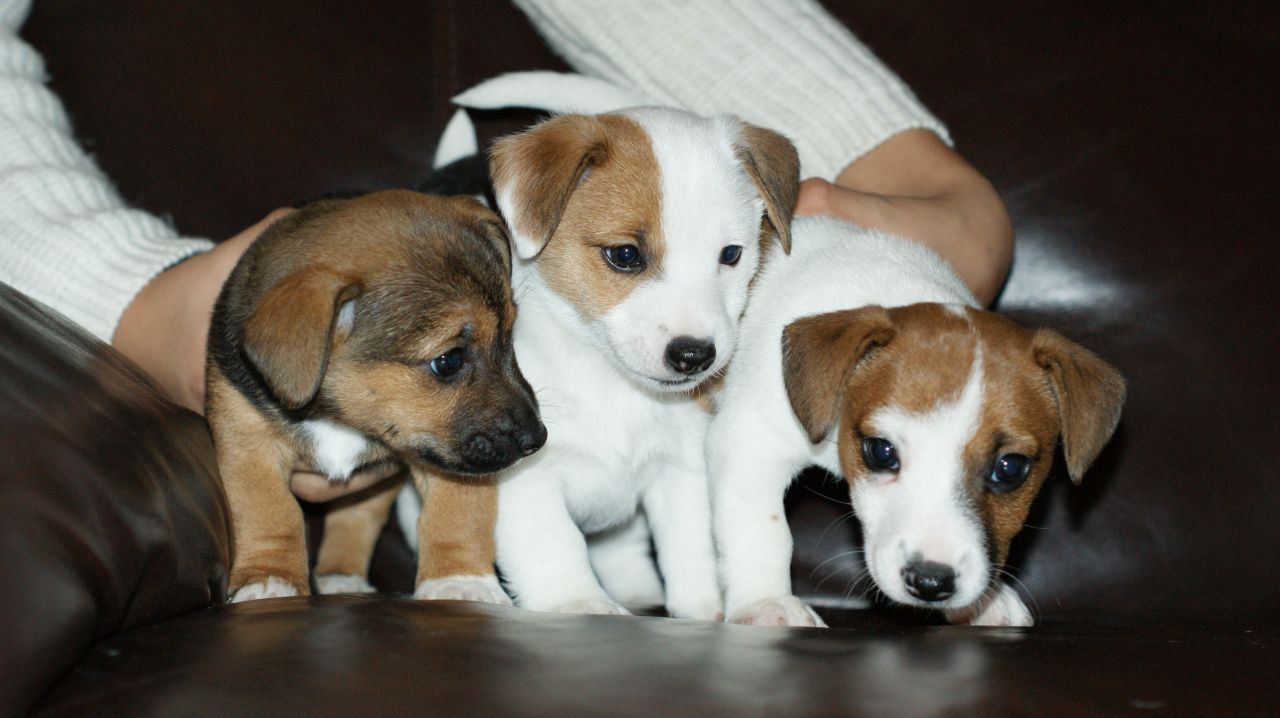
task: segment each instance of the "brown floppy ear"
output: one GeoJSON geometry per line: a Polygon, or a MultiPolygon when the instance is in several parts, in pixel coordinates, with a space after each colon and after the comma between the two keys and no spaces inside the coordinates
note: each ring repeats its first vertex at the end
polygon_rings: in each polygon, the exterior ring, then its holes
{"type": "Polygon", "coordinates": [[[791,234],[790,227],[799,191],[799,161],[797,152],[793,144],[783,136],[770,130],[744,123],[734,151],[763,198],[766,210],[767,219],[779,239],[785,253],[791,253],[791,234]]]}
{"type": "Polygon", "coordinates": [[[520,133],[497,140],[490,152],[490,170],[499,207],[510,228],[517,256],[526,260],[538,255],[554,233],[570,197],[590,168],[605,159],[606,137],[601,121],[592,115],[564,115],[546,121],[520,133]]]}
{"type": "Polygon", "coordinates": [[[1077,485],[1117,428],[1126,395],[1126,382],[1115,369],[1091,352],[1048,329],[1039,329],[1032,338],[1032,348],[1035,360],[1045,371],[1058,406],[1063,447],[1069,475],[1077,485]]]}
{"type": "Polygon", "coordinates": [[[869,306],[854,310],[846,310],[802,318],[787,326],[783,332],[783,368],[784,382],[793,411],[814,444],[823,440],[837,422],[846,386],[855,367],[872,349],[887,344],[894,336],[895,330],[886,309],[879,306],[869,306]]]}
{"type": "Polygon", "coordinates": [[[243,344],[244,353],[285,409],[298,409],[310,402],[319,390],[331,349],[337,308],[357,295],[360,290],[354,280],[322,269],[304,269],[288,276],[266,292],[245,324],[243,344]]]}

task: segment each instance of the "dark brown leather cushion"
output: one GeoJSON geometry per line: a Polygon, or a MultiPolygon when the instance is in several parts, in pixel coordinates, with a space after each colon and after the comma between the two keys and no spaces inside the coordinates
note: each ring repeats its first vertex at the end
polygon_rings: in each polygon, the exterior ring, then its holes
{"type": "Polygon", "coordinates": [[[903,625],[867,611],[828,615],[838,627],[827,630],[784,630],[664,619],[550,615],[474,604],[339,597],[269,600],[200,611],[114,637],[97,645],[42,705],[41,716],[611,716],[984,716],[1091,716],[1149,712],[1190,716],[1271,714],[1280,696],[1280,635],[1269,629],[1142,626],[1045,625],[1031,632],[903,625]]]}
{"type": "Polygon", "coordinates": [[[95,641],[119,631],[205,606],[224,593],[228,537],[225,511],[207,428],[200,418],[165,401],[116,353],[4,284],[0,286],[0,558],[0,715],[18,714],[31,704],[95,641]]]}

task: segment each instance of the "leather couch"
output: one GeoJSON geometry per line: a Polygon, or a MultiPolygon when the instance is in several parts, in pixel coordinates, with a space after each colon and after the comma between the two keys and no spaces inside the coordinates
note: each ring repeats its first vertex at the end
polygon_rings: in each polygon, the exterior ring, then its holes
{"type": "MultiPolygon", "coordinates": [[[[1022,322],[1052,326],[1116,363],[1131,383],[1121,431],[1077,490],[1059,468],[1017,541],[1012,564],[1041,622],[1030,630],[948,627],[926,615],[864,604],[849,595],[858,567],[843,557],[857,535],[839,485],[815,475],[792,492],[788,513],[798,539],[793,578],[834,625],[827,631],[754,628],[637,617],[556,616],[475,605],[404,600],[412,575],[410,554],[393,528],[380,541],[371,576],[385,596],[297,598],[221,606],[228,552],[227,522],[207,430],[201,418],[167,404],[128,362],[9,288],[0,294],[0,715],[807,715],[1273,715],[1280,700],[1280,488],[1274,363],[1278,353],[1275,208],[1280,11],[1250,4],[1145,6],[1106,2],[953,3],[924,0],[828,3],[948,124],[961,151],[993,180],[1011,209],[1019,239],[1017,260],[998,307],[1022,322]]],[[[415,185],[423,179],[452,94],[502,70],[563,67],[511,5],[489,0],[386,3],[110,0],[38,0],[23,35],[39,49],[84,141],[130,202],[171,218],[186,234],[227,237],[279,206],[334,191],[415,185]]],[[[523,125],[531,116],[499,112],[480,121],[487,138],[523,125]]]]}

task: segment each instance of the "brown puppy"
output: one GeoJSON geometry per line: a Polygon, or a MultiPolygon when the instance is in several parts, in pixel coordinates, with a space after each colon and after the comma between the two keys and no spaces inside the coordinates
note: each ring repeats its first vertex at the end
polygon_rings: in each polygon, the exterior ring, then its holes
{"type": "MultiPolygon", "coordinates": [[[[533,394],[517,367],[510,335],[516,312],[510,295],[508,240],[497,216],[470,198],[439,198],[406,191],[388,191],[353,199],[312,204],[271,226],[242,258],[225,285],[215,309],[210,333],[206,407],[233,522],[234,551],[229,590],[232,601],[310,593],[301,510],[287,487],[293,470],[315,471],[341,483],[357,472],[393,474],[403,467],[411,473],[427,507],[419,524],[419,587],[460,575],[434,597],[477,597],[505,601],[492,570],[496,487],[460,477],[492,474],[540,448],[546,437],[533,394]]],[[[392,480],[344,501],[326,523],[339,537],[329,536],[317,567],[318,584],[335,577],[332,589],[366,586],[367,554],[399,486],[392,480]]]]}

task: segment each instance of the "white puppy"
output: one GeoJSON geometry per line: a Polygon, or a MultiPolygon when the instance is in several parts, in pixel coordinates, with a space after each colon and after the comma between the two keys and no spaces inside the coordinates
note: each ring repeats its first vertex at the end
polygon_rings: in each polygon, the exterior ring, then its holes
{"type": "MultiPolygon", "coordinates": [[[[498,565],[518,605],[538,610],[624,614],[623,604],[661,599],[672,616],[713,619],[722,612],[711,533],[703,443],[710,416],[691,392],[723,369],[737,346],[738,326],[764,249],[778,242],[780,255],[789,249],[788,229],[799,183],[795,148],[781,136],[726,116],[703,117],[672,109],[645,107],[594,114],[564,114],[497,143],[491,153],[491,172],[499,208],[510,226],[515,257],[513,281],[519,311],[513,333],[520,369],[536,392],[549,439],[541,452],[501,475],[497,541],[498,565]],[[652,531],[660,577],[653,571],[645,519],[652,531]],[[590,554],[586,536],[598,537],[590,554]]],[[[518,104],[537,95],[558,100],[535,104],[552,110],[612,110],[628,98],[583,78],[537,73],[499,78],[461,96],[462,104],[487,107],[518,104]],[[544,80],[551,85],[529,96],[526,91],[544,80]]]]}
{"type": "Polygon", "coordinates": [[[768,257],[742,324],[738,353],[726,376],[708,441],[717,540],[721,555],[728,619],[733,622],[821,626],[819,617],[792,594],[789,573],[793,545],[783,512],[783,495],[793,476],[814,464],[848,480],[853,507],[862,524],[867,568],[884,596],[904,604],[945,610],[951,621],[1001,625],[1031,625],[1033,619],[1016,592],[997,579],[1000,566],[1048,472],[1060,436],[1071,476],[1077,482],[1114,431],[1124,398],[1124,380],[1096,356],[1049,330],[1030,331],[981,308],[953,271],[938,256],[918,244],[829,219],[801,217],[792,224],[795,249],[789,257],[768,257]]]}

